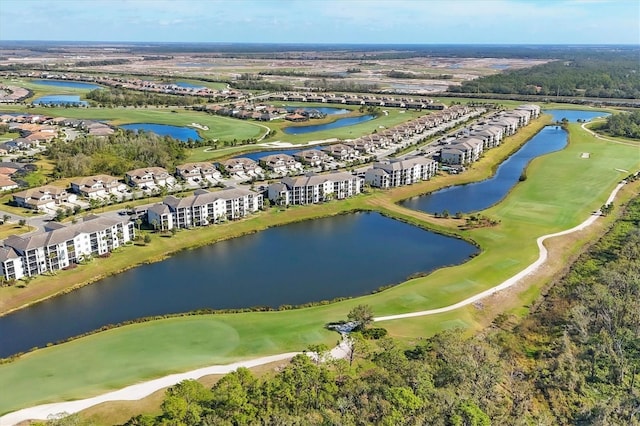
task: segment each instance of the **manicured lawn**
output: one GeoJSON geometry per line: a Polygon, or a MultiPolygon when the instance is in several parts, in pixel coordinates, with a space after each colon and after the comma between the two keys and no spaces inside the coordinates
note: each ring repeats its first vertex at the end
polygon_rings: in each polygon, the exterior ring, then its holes
{"type": "Polygon", "coordinates": [[[10,105],[2,108],[8,112],[19,112],[73,118],[104,120],[113,125],[136,123],[153,123],[180,126],[189,126],[193,123],[207,126],[210,130],[198,130],[201,137],[207,139],[231,140],[235,139],[242,140],[259,137],[267,130],[257,122],[238,120],[225,117],[220,117],[205,113],[177,108],[125,108],[121,107],[115,108],[71,108],[49,107],[25,108],[20,106],[10,105]]]}
{"type": "MultiPolygon", "coordinates": [[[[603,203],[613,187],[625,174],[614,169],[637,170],[640,166],[637,147],[605,142],[585,134],[573,124],[570,145],[563,151],[551,154],[533,161],[527,173],[528,179],[518,185],[504,201],[484,213],[501,221],[499,226],[460,232],[454,227],[448,230],[471,239],[482,247],[483,252],[463,265],[445,268],[380,293],[329,305],[283,312],[251,313],[178,318],[128,326],[29,354],[14,362],[0,366],[0,389],[12,388],[12,393],[0,401],[0,413],[45,401],[83,397],[144,379],[215,363],[303,349],[310,343],[334,343],[338,335],[323,330],[326,321],[344,319],[351,308],[358,303],[371,304],[377,316],[428,309],[449,305],[495,285],[524,268],[538,256],[534,240],[540,235],[569,228],[581,222],[603,203]],[[582,152],[590,152],[590,159],[580,158],[582,152]]],[[[173,246],[178,247],[184,239],[200,239],[204,242],[281,223],[361,208],[376,209],[415,223],[424,224],[436,222],[427,215],[402,208],[392,203],[398,199],[432,190],[436,187],[488,175],[497,159],[514,149],[515,141],[511,141],[487,155],[467,173],[457,176],[444,176],[425,183],[388,192],[377,191],[351,200],[289,209],[285,215],[274,209],[229,226],[213,227],[200,231],[182,231],[172,238],[155,238],[150,246],[130,248],[115,254],[105,262],[125,265],[143,257],[144,250],[161,257],[173,246]]],[[[477,327],[473,306],[462,310],[437,316],[382,323],[395,336],[411,340],[450,327],[477,327]]],[[[99,273],[107,270],[98,259],[90,268],[79,268],[59,274],[60,280],[77,280],[74,274],[99,273]]],[[[28,285],[47,287],[51,284],[37,279],[28,285]]],[[[440,228],[445,228],[448,222],[441,222],[440,228]]]]}
{"type": "MultiPolygon", "coordinates": [[[[12,86],[18,86],[26,88],[32,91],[33,95],[26,102],[30,102],[35,99],[44,96],[56,94],[61,95],[79,95],[82,100],[84,95],[91,90],[69,87],[53,86],[38,84],[33,80],[29,79],[0,79],[0,83],[12,86]]],[[[11,107],[8,105],[2,105],[2,111],[8,111],[7,107],[11,107]]]]}
{"type": "MultiPolygon", "coordinates": [[[[323,140],[332,138],[345,139],[354,139],[364,135],[370,134],[376,131],[382,131],[386,128],[392,127],[410,120],[417,117],[428,114],[428,112],[408,111],[393,108],[389,108],[387,115],[381,115],[372,120],[358,124],[334,129],[309,133],[301,135],[292,135],[284,133],[282,129],[286,127],[293,127],[320,124],[337,120],[341,118],[352,116],[365,115],[356,111],[348,114],[329,116],[321,120],[311,120],[306,122],[293,124],[287,121],[274,121],[267,124],[272,128],[277,131],[274,136],[264,141],[281,141],[295,144],[304,143],[313,140],[323,140]]],[[[323,106],[332,107],[343,107],[340,105],[336,105],[326,104],[323,106]]]]}

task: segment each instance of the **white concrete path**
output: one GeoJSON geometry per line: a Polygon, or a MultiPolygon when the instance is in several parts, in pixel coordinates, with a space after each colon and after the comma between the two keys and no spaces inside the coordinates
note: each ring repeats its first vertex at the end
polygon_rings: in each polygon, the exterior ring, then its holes
{"type": "MultiPolygon", "coordinates": [[[[599,212],[593,214],[582,223],[570,229],[552,234],[543,235],[536,240],[539,250],[539,258],[522,271],[498,285],[455,304],[440,308],[416,312],[379,317],[374,319],[376,322],[431,315],[447,312],[466,306],[510,287],[514,285],[526,276],[532,273],[546,261],[548,254],[547,250],[543,243],[547,239],[568,234],[582,230],[591,225],[600,216],[599,212]]],[[[610,204],[624,184],[620,183],[614,189],[607,200],[606,204],[610,204]]]]}
{"type": "MultiPolygon", "coordinates": [[[[195,370],[184,373],[172,375],[126,387],[122,389],[94,397],[81,400],[41,405],[20,410],[0,417],[0,426],[7,426],[14,425],[23,421],[33,419],[43,420],[61,413],[72,414],[104,402],[122,400],[137,400],[145,397],[156,391],[176,384],[187,379],[196,379],[208,375],[229,373],[240,367],[245,367],[249,368],[270,363],[290,359],[300,352],[291,352],[224,365],[216,365],[195,370]]],[[[522,271],[498,285],[455,304],[441,308],[375,318],[376,322],[430,315],[451,311],[466,306],[514,285],[525,276],[532,273],[546,261],[548,253],[543,243],[546,239],[571,233],[585,229],[597,220],[600,214],[594,214],[577,226],[567,230],[542,236],[537,239],[537,243],[540,253],[538,259],[522,271]]],[[[350,350],[348,338],[343,338],[340,344],[330,351],[330,356],[335,359],[347,357],[350,350]]],[[[615,187],[605,204],[610,204],[624,184],[621,183],[615,187]]]]}

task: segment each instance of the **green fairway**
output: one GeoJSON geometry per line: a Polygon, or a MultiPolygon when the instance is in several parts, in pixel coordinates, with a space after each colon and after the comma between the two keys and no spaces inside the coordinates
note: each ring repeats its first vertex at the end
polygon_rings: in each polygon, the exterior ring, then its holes
{"type": "MultiPolygon", "coordinates": [[[[323,140],[331,138],[346,139],[353,139],[389,128],[405,122],[417,117],[428,114],[428,112],[410,111],[390,108],[385,110],[388,114],[383,114],[372,120],[354,125],[321,131],[298,135],[292,135],[284,133],[283,128],[288,127],[314,125],[334,121],[338,119],[350,116],[365,115],[356,111],[345,115],[328,116],[324,119],[320,120],[311,120],[306,122],[293,124],[287,121],[279,121],[270,122],[268,126],[277,131],[275,135],[264,141],[281,141],[296,144],[304,143],[313,140],[323,140]]],[[[343,105],[338,105],[324,104],[323,106],[340,108],[343,105]]]]}
{"type": "Polygon", "coordinates": [[[234,140],[232,139],[242,140],[261,137],[267,130],[257,122],[238,120],[225,117],[220,117],[202,112],[173,108],[134,108],[130,107],[106,108],[75,108],[53,107],[40,107],[26,109],[22,106],[8,105],[1,108],[5,111],[47,115],[52,116],[85,119],[104,120],[115,126],[123,124],[136,123],[153,123],[180,126],[190,126],[194,123],[208,127],[208,130],[197,129],[200,136],[205,139],[234,140]]]}
{"type": "MultiPolygon", "coordinates": [[[[35,80],[19,78],[17,79],[0,79],[0,84],[3,84],[11,86],[20,86],[29,89],[34,94],[25,102],[30,102],[36,98],[43,96],[56,94],[63,95],[79,95],[83,99],[83,95],[89,92],[91,90],[70,87],[52,86],[35,83],[35,80]]],[[[14,107],[9,105],[2,105],[2,110],[8,110],[7,107],[14,107]]]]}
{"type": "MultiPolygon", "coordinates": [[[[334,343],[338,336],[323,329],[323,323],[344,318],[354,305],[362,303],[371,305],[376,316],[402,313],[446,306],[498,284],[530,264],[538,255],[535,239],[541,235],[570,228],[585,220],[591,212],[601,206],[616,183],[628,174],[615,169],[634,171],[640,168],[639,147],[607,142],[588,135],[576,125],[571,125],[570,143],[566,149],[534,160],[527,171],[527,180],[518,184],[505,200],[484,213],[501,221],[498,226],[458,232],[481,246],[483,252],[464,264],[441,269],[425,277],[417,278],[383,292],[360,298],[318,307],[282,312],[250,313],[178,318],[128,326],[31,353],[11,363],[0,366],[0,388],[13,390],[0,400],[0,413],[46,401],[84,397],[152,377],[212,364],[302,349],[310,343],[334,343]]],[[[458,326],[473,327],[472,307],[437,316],[391,322],[389,326],[392,335],[406,339],[424,337],[441,329],[458,326]]],[[[402,208],[389,202],[394,192],[377,191],[372,194],[347,201],[344,208],[370,208],[427,226],[423,214],[402,208]]],[[[309,206],[289,210],[286,214],[303,214],[308,211],[322,211],[323,207],[309,206]]],[[[436,180],[401,190],[403,194],[434,186],[436,180]]],[[[255,219],[256,223],[266,223],[278,213],[272,210],[255,219]]],[[[493,151],[505,156],[512,148],[506,145],[493,151]]],[[[468,171],[473,173],[481,168],[490,169],[490,163],[468,171]]],[[[339,203],[329,203],[324,208],[331,211],[339,203]]],[[[456,177],[443,177],[440,182],[445,183],[456,177]]],[[[237,224],[251,228],[252,221],[237,224]]],[[[489,154],[484,161],[494,158],[489,154]]]]}

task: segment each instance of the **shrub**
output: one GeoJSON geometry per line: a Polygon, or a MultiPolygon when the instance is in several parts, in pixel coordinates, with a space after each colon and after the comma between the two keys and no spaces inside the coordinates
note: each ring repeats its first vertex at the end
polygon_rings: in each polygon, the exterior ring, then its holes
{"type": "Polygon", "coordinates": [[[378,340],[387,336],[388,331],[384,328],[370,328],[368,329],[361,330],[361,334],[362,334],[364,338],[372,340],[378,340]]]}

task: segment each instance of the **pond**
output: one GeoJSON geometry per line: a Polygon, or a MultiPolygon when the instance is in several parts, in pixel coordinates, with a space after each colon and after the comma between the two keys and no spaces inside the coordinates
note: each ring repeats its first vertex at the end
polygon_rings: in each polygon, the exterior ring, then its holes
{"type": "Polygon", "coordinates": [[[483,210],[495,204],[505,197],[510,190],[517,184],[523,171],[531,160],[545,154],[563,149],[567,143],[567,132],[557,126],[546,126],[522,147],[499,166],[494,176],[484,181],[463,185],[454,186],[403,201],[401,205],[405,207],[430,213],[440,213],[446,210],[452,215],[458,212],[467,213],[483,210]]]}
{"type": "MultiPolygon", "coordinates": [[[[430,213],[440,213],[446,210],[452,215],[458,212],[465,213],[483,210],[495,204],[505,197],[518,181],[523,171],[531,160],[545,154],[563,149],[567,143],[567,132],[557,126],[547,126],[539,132],[513,155],[500,165],[492,178],[479,182],[447,188],[425,195],[406,200],[400,203],[405,207],[430,213]]],[[[558,121],[565,117],[572,122],[579,120],[587,121],[597,117],[610,115],[603,112],[575,110],[547,110],[543,113],[552,114],[554,121],[558,121]]]]}
{"type": "MultiPolygon", "coordinates": [[[[268,155],[280,155],[284,154],[292,156],[303,149],[289,149],[287,150],[274,150],[254,152],[247,153],[239,155],[233,158],[249,158],[257,162],[259,159],[268,155]]],[[[318,145],[313,147],[308,147],[304,149],[319,149],[318,145]]]]}
{"type": "Polygon", "coordinates": [[[376,117],[373,115],[362,115],[364,116],[342,118],[330,123],[315,125],[288,127],[283,128],[283,132],[286,134],[295,135],[305,134],[315,132],[334,129],[353,125],[369,121],[376,117]]]}
{"type": "Polygon", "coordinates": [[[87,101],[80,100],[80,96],[76,95],[47,95],[36,99],[31,103],[38,105],[57,105],[84,106],[89,105],[87,101]]]}
{"type": "Polygon", "coordinates": [[[293,112],[299,110],[308,111],[306,112],[313,111],[317,111],[323,114],[330,115],[339,115],[351,112],[350,110],[342,108],[328,107],[304,107],[288,106],[283,107],[289,112],[293,112]]]}
{"type": "Polygon", "coordinates": [[[173,84],[179,87],[193,89],[202,89],[206,87],[202,85],[196,85],[191,83],[180,81],[178,81],[174,83],[173,84]]]}
{"type": "Polygon", "coordinates": [[[60,80],[42,80],[32,80],[33,83],[41,85],[60,87],[91,90],[102,88],[103,87],[96,84],[83,82],[72,81],[60,80]]]}
{"type": "Polygon", "coordinates": [[[37,304],[0,318],[0,358],[106,326],[141,317],[189,311],[202,308],[221,309],[263,306],[297,305],[309,302],[368,294],[382,286],[398,283],[415,273],[426,272],[448,265],[462,263],[478,252],[476,247],[462,240],[436,234],[376,213],[355,213],[291,224],[181,252],[164,261],[141,266],[61,296],[37,304]]]}
{"type": "Polygon", "coordinates": [[[142,130],[146,132],[151,132],[161,136],[170,136],[177,140],[186,141],[190,139],[193,140],[199,140],[201,139],[196,129],[188,127],[175,126],[162,124],[146,123],[133,123],[131,124],[120,125],[119,127],[123,129],[137,131],[142,130]]]}
{"type": "Polygon", "coordinates": [[[558,122],[565,118],[570,122],[576,122],[579,120],[585,121],[589,121],[595,118],[609,116],[610,114],[605,112],[597,111],[574,110],[559,109],[555,110],[544,110],[543,113],[550,114],[554,122],[558,122]]]}

